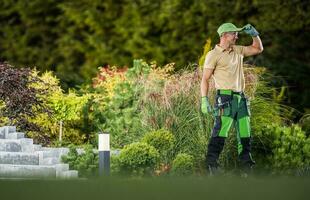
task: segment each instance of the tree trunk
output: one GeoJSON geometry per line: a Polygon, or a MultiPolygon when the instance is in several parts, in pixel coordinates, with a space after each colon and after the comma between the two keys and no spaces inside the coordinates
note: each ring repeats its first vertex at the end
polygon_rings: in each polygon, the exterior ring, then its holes
{"type": "Polygon", "coordinates": [[[64,121],[60,120],[60,125],[59,136],[59,140],[61,143],[62,139],[62,133],[63,135],[62,130],[63,122],[64,121]]]}

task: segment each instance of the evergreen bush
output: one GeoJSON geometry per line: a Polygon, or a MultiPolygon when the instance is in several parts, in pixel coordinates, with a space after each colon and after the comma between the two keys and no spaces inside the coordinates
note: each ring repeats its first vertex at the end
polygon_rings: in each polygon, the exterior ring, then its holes
{"type": "Polygon", "coordinates": [[[84,153],[80,154],[81,155],[78,154],[76,146],[70,144],[69,149],[69,153],[66,155],[62,156],[62,161],[69,164],[69,168],[71,169],[78,170],[79,174],[79,177],[93,177],[98,175],[98,171],[99,161],[98,153],[93,152],[93,147],[90,145],[86,145],[84,148],[84,153]]]}
{"type": "Polygon", "coordinates": [[[121,173],[131,175],[141,176],[148,175],[152,175],[157,165],[159,160],[159,156],[160,156],[158,152],[154,147],[147,144],[145,143],[137,142],[125,146],[121,151],[119,157],[119,161],[121,173]]]}
{"type": "Polygon", "coordinates": [[[160,129],[162,130],[158,130],[147,133],[144,135],[141,141],[146,143],[156,148],[160,155],[160,158],[161,162],[166,163],[166,164],[170,162],[171,158],[173,155],[173,151],[175,147],[175,143],[176,141],[174,135],[170,132],[166,130],[160,129]]]}
{"type": "Polygon", "coordinates": [[[194,172],[194,165],[195,167],[193,156],[190,155],[185,153],[179,153],[173,161],[172,163],[171,174],[174,175],[181,176],[185,176],[192,175],[194,172]]]}

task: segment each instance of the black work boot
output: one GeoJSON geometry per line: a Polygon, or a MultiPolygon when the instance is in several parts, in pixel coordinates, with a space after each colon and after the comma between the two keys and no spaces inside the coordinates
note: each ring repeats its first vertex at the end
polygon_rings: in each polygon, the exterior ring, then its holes
{"type": "Polygon", "coordinates": [[[220,171],[217,161],[222,150],[225,142],[225,138],[223,137],[211,137],[208,147],[208,151],[206,155],[207,168],[208,174],[212,176],[214,175],[218,175],[220,171]]]}
{"type": "Polygon", "coordinates": [[[240,169],[240,173],[241,177],[246,178],[251,175],[253,175],[255,163],[254,161],[251,163],[249,163],[241,165],[240,169]]]}
{"type": "Polygon", "coordinates": [[[241,138],[242,150],[240,154],[239,155],[240,166],[241,176],[244,177],[248,177],[248,175],[253,174],[254,164],[255,166],[255,161],[253,160],[250,151],[251,153],[251,138],[241,138]]]}
{"type": "Polygon", "coordinates": [[[216,166],[209,165],[207,166],[208,168],[208,175],[211,176],[218,176],[223,174],[223,172],[219,166],[218,165],[216,166]]]}
{"type": "Polygon", "coordinates": [[[240,173],[241,177],[246,178],[249,176],[252,176],[254,173],[255,162],[251,163],[246,164],[248,165],[241,166],[240,171],[240,173]]]}

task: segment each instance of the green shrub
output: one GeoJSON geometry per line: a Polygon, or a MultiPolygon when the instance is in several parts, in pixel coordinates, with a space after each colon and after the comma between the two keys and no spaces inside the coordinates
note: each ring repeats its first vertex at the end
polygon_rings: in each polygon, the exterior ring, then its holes
{"type": "Polygon", "coordinates": [[[272,138],[271,150],[272,148],[271,154],[269,157],[272,166],[276,173],[295,174],[302,171],[310,166],[310,138],[307,138],[305,134],[298,125],[294,125],[294,124],[289,127],[284,126],[282,127],[275,124],[267,125],[265,134],[272,138]]]}
{"type": "Polygon", "coordinates": [[[128,70],[125,75],[125,80],[116,83],[114,89],[114,93],[113,98],[109,99],[103,111],[103,115],[105,119],[103,124],[99,128],[106,131],[110,132],[111,136],[111,146],[114,148],[123,148],[124,146],[133,142],[137,142],[142,136],[142,131],[140,113],[138,106],[138,101],[141,87],[138,81],[140,76],[147,74],[150,67],[147,63],[140,60],[133,60],[133,67],[128,70]]]}
{"type": "Polygon", "coordinates": [[[121,174],[121,167],[119,155],[114,155],[110,157],[110,172],[111,176],[117,176],[121,174]]]}
{"type": "Polygon", "coordinates": [[[159,158],[159,154],[157,150],[152,146],[149,145],[149,144],[137,142],[138,143],[133,143],[125,146],[121,151],[119,157],[119,161],[121,173],[125,173],[131,175],[143,176],[144,175],[150,175],[154,173],[155,168],[158,163],[159,158]]]}
{"type": "Polygon", "coordinates": [[[194,172],[194,161],[193,156],[190,155],[185,153],[179,153],[173,161],[172,165],[171,172],[172,175],[185,176],[192,175],[194,172]]]}
{"type": "Polygon", "coordinates": [[[254,153],[254,157],[256,161],[258,168],[267,170],[273,173],[278,174],[287,174],[296,175],[304,173],[309,170],[310,162],[310,138],[306,136],[305,132],[297,125],[285,126],[275,123],[264,126],[257,134],[261,136],[260,137],[265,139],[259,144],[257,143],[254,153]]]}
{"type": "Polygon", "coordinates": [[[160,129],[162,130],[153,131],[146,134],[144,136],[142,139],[142,142],[144,142],[156,148],[158,151],[160,155],[160,158],[161,162],[165,163],[169,163],[173,154],[172,150],[173,152],[175,145],[175,140],[176,142],[174,135],[170,132],[166,130],[160,129]]]}
{"type": "Polygon", "coordinates": [[[79,174],[79,177],[88,177],[97,176],[98,174],[98,167],[99,161],[98,154],[93,152],[93,149],[91,145],[87,145],[83,148],[85,152],[80,155],[79,155],[75,146],[71,145],[69,148],[69,152],[66,156],[62,156],[62,161],[69,164],[70,169],[78,170],[79,174]]]}

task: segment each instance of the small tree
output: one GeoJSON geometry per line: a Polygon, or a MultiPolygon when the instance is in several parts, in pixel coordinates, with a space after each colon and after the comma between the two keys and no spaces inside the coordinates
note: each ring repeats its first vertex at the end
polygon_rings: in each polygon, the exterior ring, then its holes
{"type": "Polygon", "coordinates": [[[19,127],[24,130],[37,130],[40,128],[27,120],[27,118],[35,116],[36,112],[48,112],[48,108],[44,106],[43,101],[39,96],[45,93],[45,89],[38,89],[32,86],[32,85],[41,80],[34,76],[33,76],[29,68],[16,69],[12,66],[7,63],[0,63],[0,99],[4,105],[0,109],[0,114],[4,117],[8,118],[11,125],[15,125],[19,127]]]}
{"type": "Polygon", "coordinates": [[[74,92],[70,91],[69,90],[69,94],[66,95],[62,93],[57,93],[50,97],[50,106],[52,110],[53,114],[53,120],[55,120],[60,123],[59,124],[59,141],[62,141],[63,133],[63,122],[73,120],[78,120],[80,117],[80,112],[82,112],[82,107],[86,104],[88,100],[88,96],[86,95],[85,95],[81,97],[77,96],[74,92]]]}

